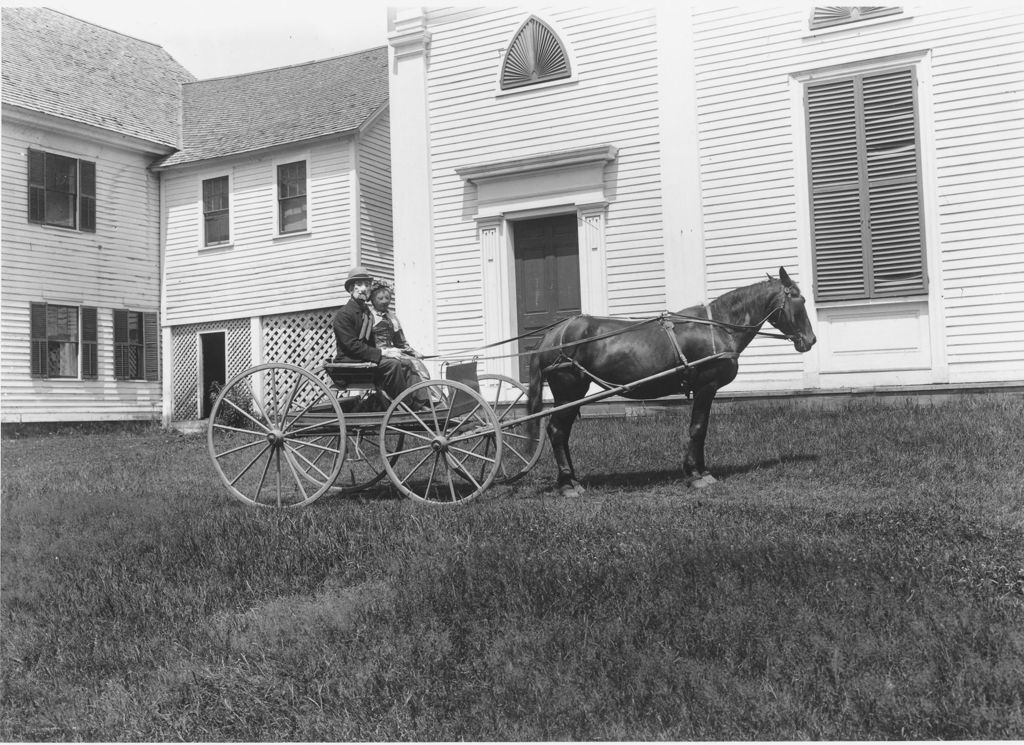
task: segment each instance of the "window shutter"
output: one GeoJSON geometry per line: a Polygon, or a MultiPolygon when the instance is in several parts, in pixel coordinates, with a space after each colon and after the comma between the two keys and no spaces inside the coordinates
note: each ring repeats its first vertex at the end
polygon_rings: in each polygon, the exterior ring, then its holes
{"type": "Polygon", "coordinates": [[[808,85],[806,92],[816,295],[822,299],[852,299],[921,293],[926,290],[925,257],[915,96],[914,70],[906,69],[808,85]]]}
{"type": "Polygon", "coordinates": [[[30,303],[30,373],[31,377],[43,378],[47,377],[47,312],[45,303],[30,303]]]}
{"type": "Polygon", "coordinates": [[[42,151],[28,150],[28,218],[30,222],[43,223],[45,219],[45,155],[42,151]]]}
{"type": "Polygon", "coordinates": [[[505,56],[501,74],[501,86],[502,90],[553,80],[570,77],[571,73],[566,52],[557,35],[544,23],[535,17],[530,17],[523,25],[513,39],[505,56]]]}
{"type": "Polygon", "coordinates": [[[92,307],[81,307],[82,327],[81,333],[82,361],[82,377],[92,379],[98,378],[98,354],[97,309],[92,307]]]}
{"type": "Polygon", "coordinates": [[[812,212],[812,232],[815,249],[815,289],[819,298],[832,298],[864,296],[866,289],[864,270],[866,237],[862,223],[862,190],[855,85],[852,79],[807,86],[807,106],[812,212]]]}
{"type": "Polygon", "coordinates": [[[919,151],[916,132],[915,81],[911,68],[888,73],[868,76],[863,79],[863,99],[868,196],[869,230],[871,238],[871,270],[869,278],[873,295],[897,295],[923,292],[926,288],[922,206],[919,172],[919,151]]]}
{"type": "Polygon", "coordinates": [[[160,361],[159,356],[159,332],[158,315],[154,313],[143,313],[144,364],[144,376],[146,381],[155,381],[159,380],[160,361]]]}
{"type": "Polygon", "coordinates": [[[114,339],[114,377],[118,380],[128,379],[129,370],[129,352],[128,311],[115,309],[113,313],[114,339]]]}
{"type": "Polygon", "coordinates": [[[88,161],[79,161],[79,205],[80,229],[84,231],[95,232],[96,228],[96,164],[88,161]]]}

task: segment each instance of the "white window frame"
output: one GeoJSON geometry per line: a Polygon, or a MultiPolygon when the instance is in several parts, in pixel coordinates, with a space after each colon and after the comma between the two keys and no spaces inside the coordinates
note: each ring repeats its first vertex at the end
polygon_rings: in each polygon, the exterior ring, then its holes
{"type": "Polygon", "coordinates": [[[235,243],[236,229],[235,223],[236,211],[234,183],[234,173],[230,170],[219,170],[198,174],[196,185],[197,199],[197,214],[196,221],[198,228],[198,243],[200,251],[216,251],[233,248],[235,243]],[[206,243],[204,201],[203,184],[207,181],[226,177],[228,180],[228,237],[226,241],[209,244],[206,243]]]}
{"type": "Polygon", "coordinates": [[[273,223],[272,234],[274,239],[289,239],[308,236],[312,234],[313,224],[313,217],[311,183],[312,160],[309,151],[300,153],[294,153],[277,157],[272,160],[270,167],[272,214],[273,223]],[[281,227],[279,209],[280,200],[278,175],[278,167],[297,162],[305,162],[306,198],[306,229],[299,231],[281,232],[281,227]]]}
{"type": "MultiPolygon", "coordinates": [[[[888,297],[873,299],[816,301],[811,292],[807,293],[809,316],[824,326],[832,313],[838,317],[854,313],[860,308],[882,313],[887,306],[897,313],[910,312],[912,306],[921,306],[927,317],[923,322],[928,330],[929,365],[903,379],[905,383],[941,383],[949,380],[944,335],[938,202],[935,187],[937,176],[934,109],[932,93],[931,50],[918,50],[907,53],[791,73],[789,77],[793,144],[794,179],[797,199],[797,229],[800,272],[806,276],[813,276],[813,243],[811,229],[811,201],[808,174],[809,166],[804,88],[806,83],[842,79],[856,75],[879,73],[913,66],[918,83],[917,100],[919,111],[919,146],[924,221],[922,227],[926,248],[925,262],[929,279],[926,295],[888,297]]],[[[824,357],[824,345],[818,345],[806,359],[806,385],[816,388],[821,373],[837,372],[824,357]]],[[[850,372],[851,377],[833,376],[834,385],[865,385],[873,380],[871,371],[850,372]]],[[[906,16],[876,19],[882,23],[906,16]]],[[[876,382],[885,383],[881,377],[876,382]]]]}

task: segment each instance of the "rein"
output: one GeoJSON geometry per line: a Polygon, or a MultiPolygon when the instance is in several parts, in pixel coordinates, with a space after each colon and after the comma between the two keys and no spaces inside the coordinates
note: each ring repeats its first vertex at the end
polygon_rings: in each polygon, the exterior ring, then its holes
{"type": "MultiPolygon", "coordinates": [[[[558,350],[612,337],[623,334],[645,325],[653,323],[661,323],[664,327],[666,323],[679,322],[692,323],[721,328],[731,332],[753,331],[757,335],[776,339],[793,341],[795,337],[791,335],[762,331],[761,328],[773,314],[784,308],[790,296],[787,291],[785,300],[767,313],[759,323],[750,325],[738,324],[712,319],[711,314],[710,303],[705,304],[708,317],[704,318],[667,311],[655,317],[645,319],[617,318],[613,316],[597,317],[615,320],[636,320],[636,322],[623,328],[574,341],[523,352],[489,356],[482,359],[495,359],[516,358],[554,350],[558,350]]],[[[531,332],[481,346],[458,351],[447,355],[426,355],[422,359],[464,359],[469,356],[480,358],[471,353],[493,348],[539,334],[566,322],[583,317],[588,314],[579,314],[566,319],[561,319],[531,332]]],[[[676,338],[671,334],[670,327],[665,327],[674,342],[676,338]]]]}

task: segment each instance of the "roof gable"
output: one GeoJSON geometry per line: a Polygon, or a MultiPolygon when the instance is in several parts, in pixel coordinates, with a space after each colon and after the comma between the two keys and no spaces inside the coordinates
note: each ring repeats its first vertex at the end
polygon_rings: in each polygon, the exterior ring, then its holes
{"type": "Polygon", "coordinates": [[[179,123],[181,100],[181,84],[196,79],[161,47],[45,8],[26,7],[2,9],[3,37],[2,52],[3,102],[171,147],[179,146],[179,123]]]}
{"type": "Polygon", "coordinates": [[[279,68],[189,83],[183,86],[184,109],[182,132],[182,150],[164,159],[159,165],[165,167],[248,152],[356,130],[388,103],[388,59],[386,46],[342,56],[279,68]]]}

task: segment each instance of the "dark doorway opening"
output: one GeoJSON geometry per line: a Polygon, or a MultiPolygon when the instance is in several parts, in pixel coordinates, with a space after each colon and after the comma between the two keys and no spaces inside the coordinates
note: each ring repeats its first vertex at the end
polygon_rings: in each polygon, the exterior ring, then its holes
{"type": "Polygon", "coordinates": [[[201,357],[200,383],[202,395],[200,404],[201,418],[209,418],[216,394],[226,381],[226,334],[222,332],[200,333],[201,357]]]}
{"type": "MultiPolygon", "coordinates": [[[[519,341],[519,351],[523,352],[536,348],[542,337],[542,333],[532,333],[564,318],[579,314],[581,310],[578,229],[577,215],[570,214],[513,223],[517,310],[517,334],[527,336],[519,341]]],[[[529,354],[520,357],[519,375],[522,381],[528,380],[529,354]]]]}

